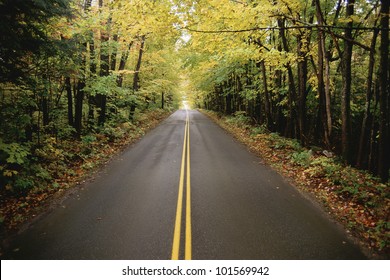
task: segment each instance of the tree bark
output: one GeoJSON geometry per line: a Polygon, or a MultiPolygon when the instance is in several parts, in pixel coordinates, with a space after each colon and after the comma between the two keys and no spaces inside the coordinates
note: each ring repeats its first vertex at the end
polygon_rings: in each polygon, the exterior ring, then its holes
{"type": "MultiPolygon", "coordinates": [[[[125,69],[126,63],[128,59],[131,48],[133,44],[133,41],[131,41],[128,45],[128,49],[126,50],[124,54],[122,54],[119,64],[119,66],[118,71],[122,71],[125,69]]],[[[122,87],[123,83],[123,74],[119,73],[117,80],[117,85],[118,87],[122,87]]]]}
{"type": "Polygon", "coordinates": [[[367,167],[366,164],[367,155],[368,153],[367,148],[369,145],[369,140],[368,135],[369,129],[367,129],[367,125],[370,121],[372,116],[370,109],[371,105],[371,101],[373,93],[373,77],[375,61],[375,52],[377,37],[379,33],[379,29],[375,29],[373,35],[371,42],[371,50],[369,54],[369,60],[367,80],[366,96],[364,112],[364,115],[362,123],[359,144],[358,156],[357,161],[357,167],[362,168],[367,167]]]}
{"type": "MultiPolygon", "coordinates": [[[[344,30],[345,36],[347,40],[344,40],[344,49],[342,59],[342,81],[343,87],[342,87],[341,110],[342,132],[341,141],[342,157],[349,163],[353,162],[352,161],[350,142],[350,131],[351,127],[350,112],[351,80],[352,82],[351,67],[351,62],[352,56],[353,44],[348,38],[352,40],[352,30],[353,24],[352,22],[348,22],[344,30]]],[[[346,15],[347,19],[354,14],[354,6],[355,0],[348,0],[346,10],[346,15]]]]}
{"type": "Polygon", "coordinates": [[[389,86],[388,84],[389,80],[389,69],[388,65],[389,59],[389,0],[381,0],[380,18],[381,34],[380,57],[379,80],[379,101],[380,105],[379,128],[379,149],[378,172],[383,182],[387,182],[389,178],[390,157],[389,132],[390,127],[389,122],[389,101],[390,103],[389,86]]]}
{"type": "MultiPolygon", "coordinates": [[[[288,113],[286,130],[285,135],[288,137],[295,137],[294,133],[296,125],[295,122],[296,118],[295,117],[295,109],[294,102],[296,95],[296,91],[294,77],[292,69],[290,63],[288,62],[286,66],[287,70],[288,78],[288,113]]],[[[286,34],[284,27],[285,27],[285,21],[282,19],[278,19],[278,26],[280,27],[279,32],[279,36],[281,37],[283,48],[284,51],[288,53],[289,49],[286,34]]]]}
{"type": "Polygon", "coordinates": [[[67,94],[67,105],[68,111],[67,109],[68,123],[71,127],[72,126],[74,125],[73,114],[73,98],[72,94],[71,81],[70,77],[66,77],[65,82],[65,86],[67,94]]]}
{"type": "Polygon", "coordinates": [[[110,68],[113,72],[114,71],[116,70],[117,58],[117,51],[118,35],[116,34],[114,34],[112,38],[114,45],[112,47],[111,57],[110,68]]]}
{"type": "Polygon", "coordinates": [[[81,79],[78,83],[77,88],[75,104],[75,111],[74,126],[76,130],[78,136],[80,137],[82,129],[82,113],[84,94],[85,82],[82,80],[81,79]]]}
{"type": "Polygon", "coordinates": [[[331,144],[330,143],[330,138],[327,119],[326,108],[325,94],[324,77],[324,56],[322,47],[321,47],[323,39],[323,32],[319,30],[318,43],[318,63],[317,76],[318,84],[317,89],[319,97],[319,124],[323,131],[324,143],[327,148],[330,148],[331,144]]]}
{"type": "Polygon", "coordinates": [[[47,96],[44,96],[48,93],[43,93],[44,95],[41,100],[42,110],[43,127],[48,125],[50,121],[49,114],[49,104],[47,96]]]}
{"type": "MultiPolygon", "coordinates": [[[[109,61],[108,46],[107,46],[109,39],[109,35],[107,30],[101,30],[101,34],[100,38],[102,47],[101,46],[100,53],[100,77],[108,76],[109,74],[110,65],[109,61]],[[107,49],[104,49],[104,45],[105,47],[107,49]]],[[[100,109],[98,119],[98,124],[99,126],[103,126],[106,120],[106,113],[107,95],[105,94],[97,93],[96,97],[98,105],[99,105],[100,109]]],[[[99,0],[99,8],[103,8],[103,0],[99,0]]],[[[108,19],[108,27],[110,24],[110,19],[108,19]]]]}
{"type": "Polygon", "coordinates": [[[307,51],[305,47],[302,42],[302,36],[298,36],[297,52],[298,54],[298,91],[299,95],[298,104],[298,118],[299,138],[302,144],[306,145],[307,141],[306,128],[307,121],[306,120],[307,115],[306,111],[307,111],[306,105],[307,97],[307,88],[306,90],[307,82],[308,67],[307,62],[307,51]]]}
{"type": "Polygon", "coordinates": [[[261,69],[262,75],[263,85],[265,100],[265,120],[267,128],[267,129],[272,130],[273,128],[273,120],[272,116],[271,105],[268,88],[267,77],[266,68],[264,60],[263,59],[260,63],[261,65],[261,69]]]}
{"type": "MultiPolygon", "coordinates": [[[[137,91],[138,91],[140,86],[139,85],[140,80],[139,76],[139,72],[141,67],[142,57],[143,56],[145,40],[146,36],[142,34],[141,38],[141,42],[139,50],[138,58],[137,62],[133,79],[133,91],[135,95],[137,91]]],[[[136,108],[136,104],[133,100],[130,105],[130,109],[129,118],[131,120],[133,120],[134,113],[136,108]]]]}
{"type": "MultiPolygon", "coordinates": [[[[95,53],[95,44],[93,36],[93,32],[92,31],[90,36],[91,36],[89,44],[89,58],[90,76],[92,77],[97,74],[96,73],[97,69],[95,53]]],[[[89,93],[88,100],[88,125],[91,129],[94,124],[94,118],[95,118],[94,114],[96,102],[96,96],[89,93]]]]}
{"type": "Polygon", "coordinates": [[[332,134],[332,124],[331,103],[330,82],[330,65],[331,53],[330,51],[326,51],[325,41],[325,37],[321,38],[323,39],[321,43],[325,60],[324,63],[325,73],[324,71],[325,77],[324,86],[325,86],[324,90],[325,100],[326,122],[326,127],[329,140],[329,142],[331,142],[332,134]]]}
{"type": "MultiPolygon", "coordinates": [[[[325,87],[324,77],[324,73],[325,43],[325,33],[323,29],[319,28],[318,31],[318,69],[317,74],[318,84],[319,106],[319,116],[320,127],[322,127],[324,135],[324,141],[325,145],[329,150],[331,147],[331,127],[332,125],[330,111],[330,96],[326,94],[325,87]]],[[[323,17],[319,0],[316,0],[316,13],[317,19],[320,25],[323,25],[324,23],[323,17]]]]}
{"type": "MultiPolygon", "coordinates": [[[[84,53],[87,49],[87,43],[84,43],[83,46],[82,54],[81,69],[81,78],[78,80],[77,85],[75,89],[76,94],[75,95],[75,107],[74,124],[73,122],[74,128],[75,128],[77,133],[77,137],[80,138],[82,130],[82,121],[83,109],[84,93],[86,74],[86,60],[85,53],[84,53]]],[[[91,1],[86,0],[88,1],[85,1],[84,10],[87,11],[90,9],[91,5],[91,1]]]]}
{"type": "MultiPolygon", "coordinates": [[[[225,114],[230,115],[232,114],[232,97],[230,91],[229,93],[229,89],[227,89],[227,93],[225,95],[226,101],[225,114]]],[[[226,84],[227,86],[227,83],[226,84]]]]}

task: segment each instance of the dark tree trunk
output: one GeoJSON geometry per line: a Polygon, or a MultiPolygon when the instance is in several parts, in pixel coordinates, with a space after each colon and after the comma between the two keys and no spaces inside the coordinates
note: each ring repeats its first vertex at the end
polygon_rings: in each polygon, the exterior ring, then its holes
{"type": "Polygon", "coordinates": [[[231,92],[230,94],[228,87],[227,89],[227,93],[224,95],[226,95],[225,99],[226,97],[226,107],[225,112],[227,115],[231,115],[232,113],[232,97],[231,92]]]}
{"type": "Polygon", "coordinates": [[[380,105],[379,128],[379,149],[378,172],[383,182],[387,182],[389,178],[390,157],[389,120],[389,84],[388,86],[389,78],[389,69],[388,65],[389,59],[389,0],[381,0],[380,18],[381,33],[380,58],[379,81],[379,101],[380,105]]]}
{"type": "Polygon", "coordinates": [[[306,58],[307,53],[303,45],[301,36],[298,36],[298,42],[297,49],[299,59],[298,62],[298,90],[299,94],[298,103],[298,118],[299,138],[302,144],[306,145],[307,141],[306,128],[307,123],[306,119],[307,115],[306,111],[307,89],[306,90],[307,82],[307,76],[308,72],[307,57],[306,58]]]}
{"type": "MultiPolygon", "coordinates": [[[[119,64],[119,66],[118,71],[122,71],[125,69],[126,63],[128,59],[131,48],[133,44],[133,41],[131,41],[128,46],[128,49],[124,52],[126,53],[122,54],[119,64]]],[[[123,76],[120,72],[117,79],[117,85],[118,87],[122,87],[123,83],[123,76]]]]}
{"type": "MultiPolygon", "coordinates": [[[[49,114],[49,104],[47,96],[42,96],[42,100],[41,102],[42,106],[42,110],[43,126],[47,126],[48,125],[50,121],[49,114]]],[[[44,93],[45,95],[48,93],[44,93]]]]}
{"type": "MultiPolygon", "coordinates": [[[[319,116],[317,120],[317,127],[321,127],[323,132],[323,137],[325,146],[329,149],[331,146],[331,141],[330,137],[331,127],[330,119],[329,110],[330,103],[326,96],[324,78],[324,74],[325,40],[325,33],[323,29],[319,27],[318,32],[318,67],[317,71],[318,87],[317,91],[319,96],[319,116]]],[[[320,25],[324,24],[322,13],[319,0],[316,0],[316,11],[317,19],[320,25]]]]}
{"type": "MultiPolygon", "coordinates": [[[[351,82],[352,81],[351,70],[351,64],[353,44],[351,41],[353,39],[352,34],[352,29],[353,23],[349,22],[344,30],[346,40],[344,40],[344,49],[342,59],[342,81],[343,85],[342,89],[341,110],[342,132],[341,141],[342,155],[345,160],[349,163],[353,162],[352,161],[350,142],[350,132],[351,128],[350,111],[351,82]]],[[[348,0],[346,11],[346,17],[348,18],[354,14],[354,6],[355,0],[348,0]]]]}
{"type": "Polygon", "coordinates": [[[161,95],[161,109],[164,109],[164,105],[165,101],[164,98],[164,92],[162,92],[161,95]]]}
{"type": "MultiPolygon", "coordinates": [[[[101,47],[100,52],[100,73],[99,73],[101,77],[108,76],[110,67],[109,59],[108,46],[107,46],[109,38],[109,35],[107,30],[101,30],[101,43],[103,47],[101,47]]],[[[98,119],[98,124],[99,126],[103,126],[106,120],[106,113],[107,95],[105,94],[97,93],[96,97],[98,105],[100,107],[98,119]]],[[[99,0],[99,7],[101,8],[103,5],[103,0],[99,0]]],[[[108,25],[110,25],[110,18],[108,21],[108,25]]]]}
{"type": "MultiPolygon", "coordinates": [[[[285,135],[288,137],[294,137],[295,123],[296,118],[295,117],[295,109],[293,104],[296,97],[296,91],[294,78],[292,69],[290,63],[287,63],[286,68],[287,68],[288,78],[288,89],[289,87],[288,96],[288,113],[286,131],[285,135]]],[[[289,52],[289,48],[286,35],[285,24],[285,20],[281,19],[278,19],[279,32],[279,36],[281,37],[282,42],[283,50],[288,53],[289,52]]]]}
{"type": "Polygon", "coordinates": [[[271,104],[269,95],[267,79],[267,75],[266,68],[264,60],[263,59],[260,63],[261,68],[263,85],[265,105],[265,121],[267,129],[272,130],[273,128],[273,120],[272,115],[271,104]]]}
{"type": "Polygon", "coordinates": [[[357,166],[360,168],[367,168],[367,160],[369,141],[368,134],[370,130],[367,127],[370,122],[372,115],[370,110],[372,97],[373,93],[373,80],[372,82],[373,77],[375,60],[375,50],[377,38],[379,31],[377,28],[373,33],[373,37],[371,43],[371,48],[369,56],[369,60],[366,92],[365,109],[361,129],[359,144],[358,156],[357,161],[357,166]]]}
{"type": "Polygon", "coordinates": [[[112,47],[111,59],[110,68],[113,72],[114,71],[116,70],[117,58],[117,51],[118,35],[116,34],[114,34],[112,38],[114,45],[112,47]]]}
{"type": "Polygon", "coordinates": [[[237,98],[237,105],[238,111],[246,111],[245,105],[243,101],[243,99],[240,93],[241,93],[242,89],[242,84],[240,78],[237,74],[234,74],[234,81],[235,91],[237,98]]]}
{"type": "Polygon", "coordinates": [[[33,139],[33,114],[35,110],[36,109],[31,106],[29,106],[26,108],[27,110],[25,113],[30,117],[30,121],[29,122],[25,127],[25,137],[27,142],[31,142],[33,139]]]}
{"type": "MultiPolygon", "coordinates": [[[[95,49],[95,43],[93,38],[93,34],[92,32],[91,37],[89,44],[90,66],[90,76],[92,76],[96,75],[97,68],[96,64],[95,49]]],[[[96,96],[89,93],[88,100],[88,125],[91,129],[94,123],[95,113],[94,114],[96,102],[96,96]]]]}
{"type": "Polygon", "coordinates": [[[70,77],[66,77],[65,82],[65,86],[67,94],[67,109],[68,107],[67,113],[68,119],[68,123],[70,126],[74,126],[73,113],[73,99],[72,92],[71,81],[70,77]]]}
{"type": "Polygon", "coordinates": [[[138,58],[135,70],[133,81],[133,88],[134,92],[138,91],[140,86],[139,85],[140,82],[139,73],[141,66],[142,58],[144,49],[145,39],[145,35],[141,36],[141,43],[140,45],[138,58]]]}
{"type": "Polygon", "coordinates": [[[81,79],[78,83],[77,87],[75,105],[75,110],[74,127],[76,130],[77,134],[80,138],[81,134],[82,128],[82,114],[84,94],[85,82],[82,80],[81,79]]]}
{"type": "MultiPolygon", "coordinates": [[[[134,94],[138,91],[140,86],[139,84],[140,82],[139,73],[141,66],[142,58],[144,50],[145,39],[146,37],[147,36],[143,35],[141,37],[141,42],[139,50],[138,58],[135,70],[133,81],[133,90],[134,94]]],[[[132,120],[133,118],[136,107],[136,104],[133,100],[130,105],[129,119],[132,120]]]]}

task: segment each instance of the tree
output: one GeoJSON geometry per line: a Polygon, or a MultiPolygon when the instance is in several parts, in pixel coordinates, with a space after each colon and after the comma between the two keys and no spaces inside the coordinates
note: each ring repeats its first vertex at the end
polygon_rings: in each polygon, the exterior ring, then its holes
{"type": "Polygon", "coordinates": [[[192,36],[185,46],[188,67],[192,72],[191,77],[193,89],[199,99],[194,102],[210,109],[230,114],[243,109],[246,114],[269,129],[288,137],[297,137],[304,145],[318,145],[341,155],[346,162],[364,167],[386,179],[389,171],[388,138],[389,111],[388,82],[388,24],[386,14],[387,4],[382,1],[379,9],[379,2],[371,1],[339,0],[335,3],[327,1],[315,0],[310,2],[298,0],[280,1],[236,1],[220,0],[204,1],[181,1],[182,28],[192,36]],[[376,42],[379,34],[381,43],[378,49],[376,42]],[[380,28],[376,25],[380,21],[380,28]]]}
{"type": "Polygon", "coordinates": [[[350,137],[351,133],[350,129],[351,123],[350,117],[351,113],[350,104],[351,97],[352,69],[351,65],[352,57],[353,46],[352,39],[353,41],[352,33],[353,21],[349,18],[354,15],[354,10],[355,0],[348,0],[346,10],[346,17],[348,22],[344,31],[345,35],[343,55],[342,58],[342,81],[343,85],[342,90],[341,107],[342,129],[341,143],[342,145],[342,154],[345,160],[350,163],[352,161],[351,158],[350,137]]]}
{"type": "Polygon", "coordinates": [[[389,137],[390,123],[389,112],[390,98],[388,80],[389,82],[389,66],[388,68],[389,57],[389,1],[382,0],[381,2],[380,17],[381,37],[380,54],[379,83],[380,118],[379,125],[379,158],[378,160],[379,174],[384,182],[388,181],[389,176],[390,158],[389,137]]]}
{"type": "Polygon", "coordinates": [[[43,186],[52,180],[64,175],[66,163],[75,164],[81,159],[80,154],[91,152],[92,143],[99,141],[110,141],[132,132],[123,130],[120,127],[132,127],[128,119],[131,101],[137,103],[138,111],[134,111],[135,116],[144,110],[157,108],[144,96],[155,96],[155,89],[159,94],[164,93],[164,107],[172,108],[174,93],[173,87],[179,76],[177,65],[172,62],[176,56],[176,42],[181,34],[174,25],[176,19],[171,0],[149,1],[126,1],[122,0],[108,1],[80,1],[49,0],[17,1],[0,1],[0,21],[3,29],[0,37],[0,119],[0,187],[17,192],[24,192],[36,186],[43,186]],[[7,163],[10,153],[20,154],[19,160],[14,164],[7,163]],[[168,69],[171,62],[175,69],[168,69]],[[160,71],[150,71],[154,67],[160,71]],[[140,49],[138,43],[144,44],[140,49]],[[159,53],[163,48],[164,54],[159,53]],[[85,144],[87,149],[83,151],[85,144]]]}
{"type": "Polygon", "coordinates": [[[23,79],[27,78],[31,70],[28,58],[29,54],[36,54],[44,51],[49,52],[56,42],[45,33],[45,26],[49,23],[51,19],[58,17],[71,17],[71,11],[68,1],[63,0],[35,1],[9,0],[5,0],[0,2],[0,25],[2,29],[0,40],[0,83],[9,82],[22,82],[23,79]]]}

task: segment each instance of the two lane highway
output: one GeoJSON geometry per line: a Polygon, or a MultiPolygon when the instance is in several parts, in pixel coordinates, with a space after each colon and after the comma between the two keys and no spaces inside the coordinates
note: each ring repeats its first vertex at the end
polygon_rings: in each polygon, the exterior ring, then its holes
{"type": "Polygon", "coordinates": [[[82,185],[77,193],[64,201],[55,209],[43,216],[13,240],[6,258],[27,259],[320,259],[361,259],[365,257],[357,247],[350,242],[345,233],[314,205],[246,149],[205,116],[196,111],[178,110],[159,126],[109,164],[94,180],[82,185]]]}

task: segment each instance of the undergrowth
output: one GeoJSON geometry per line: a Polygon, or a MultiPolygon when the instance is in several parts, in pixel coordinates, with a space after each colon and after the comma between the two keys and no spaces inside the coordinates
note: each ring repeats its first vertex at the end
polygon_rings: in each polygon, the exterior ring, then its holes
{"type": "Polygon", "coordinates": [[[108,123],[102,127],[98,127],[88,134],[76,139],[70,134],[65,134],[61,137],[49,137],[42,139],[39,145],[34,145],[27,143],[22,145],[16,143],[6,144],[0,140],[0,225],[3,230],[13,229],[40,211],[43,202],[53,195],[82,181],[101,165],[106,162],[115,154],[123,148],[143,136],[145,132],[154,126],[171,113],[157,108],[146,112],[138,112],[134,117],[133,123],[128,121],[108,123]]]}

